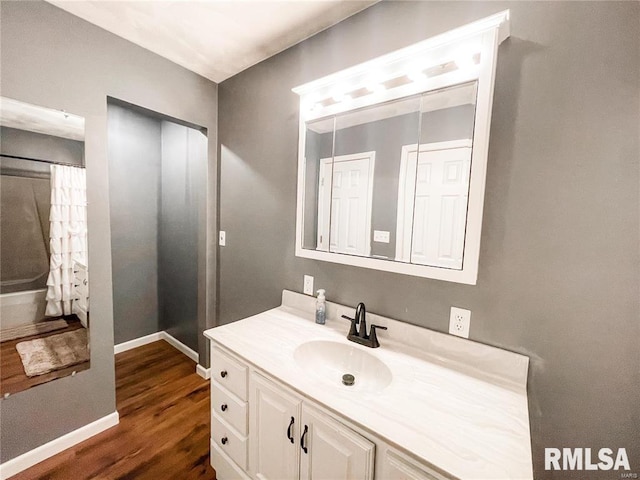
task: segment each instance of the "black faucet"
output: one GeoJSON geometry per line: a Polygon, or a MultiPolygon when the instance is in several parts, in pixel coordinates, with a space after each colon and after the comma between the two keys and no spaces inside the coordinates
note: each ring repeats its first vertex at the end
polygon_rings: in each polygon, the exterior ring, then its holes
{"type": "Polygon", "coordinates": [[[376,329],[387,330],[387,327],[376,325],[371,325],[370,334],[367,334],[366,317],[366,306],[361,302],[356,306],[355,318],[351,318],[345,315],[341,317],[349,320],[351,324],[347,339],[356,343],[372,348],[378,348],[380,345],[376,333],[376,329]],[[360,326],[359,331],[356,325],[360,326]]]}

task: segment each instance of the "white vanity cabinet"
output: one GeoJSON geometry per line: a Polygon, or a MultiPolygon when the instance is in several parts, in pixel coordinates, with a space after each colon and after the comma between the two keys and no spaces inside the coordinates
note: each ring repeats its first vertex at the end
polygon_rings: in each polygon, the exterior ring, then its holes
{"type": "Polygon", "coordinates": [[[369,348],[348,341],[342,314],[352,313],[347,306],[327,302],[327,324],[315,324],[315,298],[284,290],[281,306],[239,321],[204,331],[211,344],[212,412],[211,461],[219,479],[293,480],[439,480],[454,479],[533,480],[527,398],[528,357],[369,313],[369,322],[388,327],[381,335],[381,348],[369,348]],[[353,385],[344,385],[341,378],[348,372],[356,379],[353,385]]]}
{"type": "Polygon", "coordinates": [[[388,480],[445,480],[447,477],[441,475],[432,470],[427,469],[397,450],[389,447],[381,456],[377,478],[388,480]]]}
{"type": "Polygon", "coordinates": [[[301,437],[301,447],[300,480],[315,480],[324,479],[347,480],[352,479],[373,480],[374,476],[375,444],[366,438],[342,423],[336,418],[328,415],[304,401],[302,407],[301,437]]]}
{"type": "Polygon", "coordinates": [[[373,470],[375,445],[364,437],[346,426],[336,419],[325,414],[312,406],[310,401],[302,398],[284,387],[256,372],[252,372],[250,380],[250,472],[254,478],[269,480],[317,480],[321,479],[342,480],[358,479],[373,480],[373,470]]]}
{"type": "Polygon", "coordinates": [[[252,372],[250,380],[250,427],[251,431],[250,456],[250,472],[252,477],[267,480],[296,480],[299,476],[299,465],[300,451],[299,442],[300,436],[299,431],[301,407],[301,400],[297,397],[286,392],[271,381],[256,372],[252,372]]]}
{"type": "Polygon", "coordinates": [[[74,262],[73,270],[74,276],[74,285],[75,289],[74,300],[72,306],[72,311],[80,320],[82,325],[86,328],[88,328],[89,295],[88,278],[88,270],[86,266],[78,262],[74,262]]]}
{"type": "Polygon", "coordinates": [[[243,472],[247,470],[248,460],[248,398],[247,394],[248,374],[248,366],[236,357],[216,346],[211,352],[212,369],[211,382],[211,461],[217,471],[220,467],[219,478],[248,478],[243,472]]]}
{"type": "Polygon", "coordinates": [[[211,461],[219,480],[228,480],[237,478],[263,480],[442,480],[446,479],[430,471],[376,437],[364,432],[338,416],[328,412],[311,400],[302,396],[253,366],[246,363],[216,343],[212,343],[211,420],[211,461]]]}

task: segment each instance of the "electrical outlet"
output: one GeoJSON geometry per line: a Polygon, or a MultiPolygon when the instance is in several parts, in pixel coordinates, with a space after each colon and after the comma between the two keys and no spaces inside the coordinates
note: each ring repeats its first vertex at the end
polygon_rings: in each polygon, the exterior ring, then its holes
{"type": "Polygon", "coordinates": [[[219,231],[219,245],[221,246],[225,246],[226,244],[226,232],[224,231],[219,231]]]}
{"type": "Polygon", "coordinates": [[[374,230],[374,236],[373,240],[374,242],[385,243],[389,243],[390,239],[390,233],[391,232],[387,231],[374,230]]]}
{"type": "Polygon", "coordinates": [[[303,292],[308,295],[314,295],[314,276],[304,275],[303,292]]]}
{"type": "Polygon", "coordinates": [[[450,315],[449,332],[451,334],[465,338],[469,338],[471,312],[472,311],[456,307],[451,307],[450,315]]]}

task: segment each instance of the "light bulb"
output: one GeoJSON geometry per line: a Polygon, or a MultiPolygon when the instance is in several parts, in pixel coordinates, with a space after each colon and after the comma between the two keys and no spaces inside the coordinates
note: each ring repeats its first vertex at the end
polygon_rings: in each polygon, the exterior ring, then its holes
{"type": "Polygon", "coordinates": [[[336,93],[332,95],[332,99],[337,103],[346,102],[352,101],[352,97],[350,95],[343,93],[336,93]]]}
{"type": "Polygon", "coordinates": [[[454,61],[456,65],[459,70],[469,69],[473,68],[477,66],[475,59],[476,52],[472,50],[468,49],[467,50],[459,51],[456,55],[454,61]]]}
{"type": "Polygon", "coordinates": [[[421,71],[414,71],[407,74],[407,76],[411,81],[416,82],[421,82],[426,80],[427,78],[423,71],[419,70],[421,71]]]}
{"type": "Polygon", "coordinates": [[[386,88],[383,84],[379,83],[373,83],[366,86],[367,90],[371,93],[378,93],[383,91],[387,89],[386,88]]]}

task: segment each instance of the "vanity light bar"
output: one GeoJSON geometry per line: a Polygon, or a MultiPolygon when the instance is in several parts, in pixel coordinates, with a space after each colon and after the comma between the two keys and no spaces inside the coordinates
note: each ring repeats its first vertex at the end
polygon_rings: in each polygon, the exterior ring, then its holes
{"type": "Polygon", "coordinates": [[[309,110],[313,111],[341,103],[348,103],[355,99],[368,95],[374,95],[383,91],[388,90],[405,85],[412,82],[419,83],[431,78],[458,70],[474,68],[480,63],[480,53],[474,53],[470,55],[461,55],[454,60],[445,62],[428,68],[421,68],[419,67],[408,73],[404,73],[382,81],[370,83],[352,90],[348,90],[333,94],[329,97],[319,100],[310,104],[309,110]]]}

